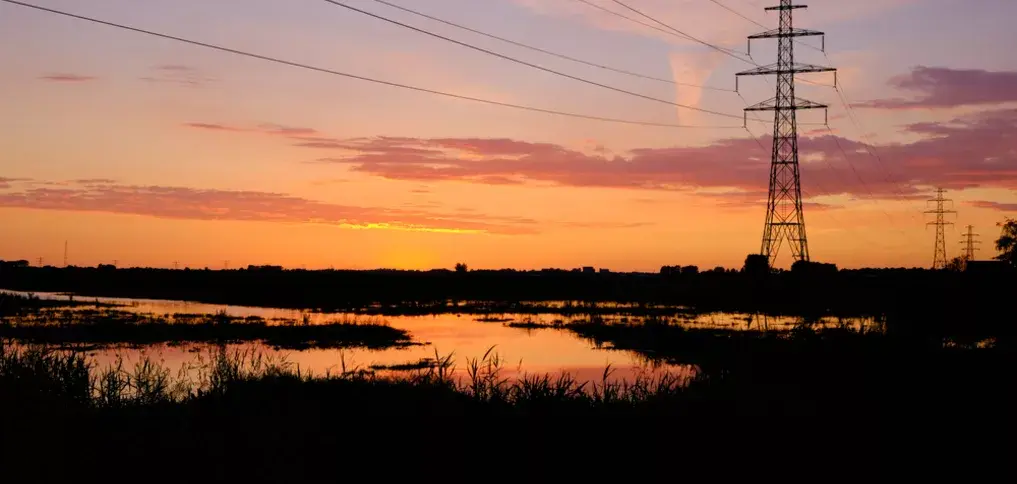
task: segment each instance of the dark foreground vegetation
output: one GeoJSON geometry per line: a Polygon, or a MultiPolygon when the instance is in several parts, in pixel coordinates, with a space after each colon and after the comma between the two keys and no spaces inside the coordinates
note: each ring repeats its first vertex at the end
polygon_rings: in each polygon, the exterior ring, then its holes
{"type": "MultiPolygon", "coordinates": [[[[576,300],[560,309],[581,316],[562,319],[547,330],[571,331],[595,344],[638,352],[651,362],[685,363],[696,369],[692,378],[670,374],[643,377],[627,383],[580,382],[569,376],[533,376],[511,381],[503,379],[498,360],[490,355],[467,362],[465,372],[454,373],[448,357],[383,368],[384,374],[346,369],[336,374],[312,376],[290,367],[239,354],[212,353],[188,377],[173,377],[156,363],[144,362],[133,368],[90,368],[79,355],[23,346],[27,342],[56,343],[47,336],[18,335],[19,342],[0,349],[0,427],[4,432],[2,457],[8,475],[33,475],[49,482],[62,476],[125,474],[158,480],[147,470],[185,461],[172,475],[174,481],[207,480],[265,480],[294,483],[314,476],[330,480],[367,474],[382,480],[399,469],[421,476],[443,476],[467,468],[473,480],[510,470],[524,471],[530,480],[550,468],[603,473],[622,468],[630,481],[638,471],[675,473],[690,445],[733,462],[768,450],[797,465],[809,451],[861,463],[901,461],[908,455],[931,456],[924,452],[989,447],[1012,432],[1015,419],[1015,279],[1010,272],[893,271],[743,272],[624,274],[461,272],[148,271],[144,270],[19,268],[0,272],[0,286],[32,290],[69,290],[90,294],[178,298],[213,302],[310,308],[432,312],[461,311],[461,301],[492,300],[499,309],[528,301],[576,300]],[[803,323],[790,332],[702,330],[683,327],[667,314],[683,303],[702,311],[717,309],[797,314],[803,323]],[[813,329],[809,321],[829,315],[871,315],[879,322],[875,330],[813,329]],[[597,315],[606,312],[641,314],[610,325],[597,315]],[[37,465],[40,448],[55,465],[37,465]],[[614,307],[612,302],[632,303],[636,309],[614,307]]],[[[111,326],[137,340],[150,331],[176,331],[115,322],[111,326]]],[[[217,331],[247,323],[209,321],[188,321],[217,331]]],[[[525,330],[547,327],[529,320],[513,324],[525,330]]],[[[55,332],[95,331],[72,324],[55,332]]]]}
{"type": "MultiPolygon", "coordinates": [[[[626,467],[615,459],[646,459],[634,472],[662,472],[674,465],[665,459],[676,449],[695,447],[725,461],[737,445],[802,445],[798,438],[823,447],[823,453],[862,448],[874,454],[866,460],[881,461],[905,431],[911,440],[932,432],[941,440],[944,428],[1009,427],[1016,398],[1011,394],[1013,362],[996,351],[961,351],[895,359],[881,353],[868,362],[858,349],[826,355],[806,343],[792,340],[764,342],[761,346],[781,351],[776,359],[769,350],[753,351],[751,365],[707,365],[694,375],[660,373],[624,382],[601,381],[580,383],[568,375],[536,375],[510,381],[502,376],[500,362],[493,354],[466,362],[465,372],[455,373],[451,358],[436,357],[434,363],[392,378],[352,368],[317,377],[257,355],[214,350],[199,358],[189,373],[175,376],[158,364],[144,359],[132,367],[91,368],[79,354],[0,344],[0,425],[5,431],[0,452],[5,477],[29,476],[40,481],[97,476],[113,471],[117,480],[163,468],[169,462],[186,462],[186,467],[146,476],[145,481],[243,479],[297,482],[313,477],[337,480],[342,472],[420,473],[436,462],[456,463],[448,472],[507,466],[506,471],[587,473],[601,467],[605,472],[626,467]],[[608,463],[589,461],[612,447],[608,463]],[[115,471],[94,464],[108,459],[116,460],[115,471]],[[376,467],[390,460],[400,465],[383,471],[376,467]],[[511,461],[519,451],[527,456],[511,461]]],[[[837,348],[842,343],[830,342],[823,349],[837,348]]],[[[922,449],[909,441],[909,452],[922,449]]]]}

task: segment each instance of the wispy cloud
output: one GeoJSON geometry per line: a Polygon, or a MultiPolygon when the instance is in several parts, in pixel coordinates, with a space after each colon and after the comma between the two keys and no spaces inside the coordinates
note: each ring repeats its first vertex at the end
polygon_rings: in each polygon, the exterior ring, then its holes
{"type": "Polygon", "coordinates": [[[190,66],[175,64],[165,64],[154,66],[151,70],[151,74],[139,78],[140,80],[152,83],[163,83],[195,88],[202,87],[210,83],[218,81],[215,78],[202,74],[198,69],[190,66]]]}
{"type": "Polygon", "coordinates": [[[312,186],[326,186],[338,184],[342,184],[351,182],[351,179],[341,178],[329,178],[325,179],[312,180],[309,184],[312,186]]]}
{"type": "Polygon", "coordinates": [[[91,81],[97,79],[96,77],[69,73],[51,73],[39,77],[39,79],[52,82],[71,83],[78,83],[91,81]]]}
{"type": "Polygon", "coordinates": [[[872,100],[855,104],[856,108],[897,109],[948,108],[971,105],[991,105],[1009,102],[1017,102],[1017,72],[997,72],[982,70],[963,70],[940,67],[928,67],[920,66],[915,68],[908,74],[892,78],[888,83],[893,87],[918,94],[913,99],[900,98],[872,100]]]}
{"type": "Polygon", "coordinates": [[[318,133],[314,128],[294,127],[275,124],[263,124],[252,127],[243,127],[212,123],[184,123],[183,126],[189,128],[210,131],[259,134],[289,137],[300,139],[305,139],[318,133]]]}
{"type": "Polygon", "coordinates": [[[1017,212],[1017,203],[1003,203],[991,201],[971,201],[968,205],[978,208],[988,209],[1006,212],[1017,212]]]}
{"type": "Polygon", "coordinates": [[[60,188],[41,188],[33,184],[16,187],[13,179],[1,179],[6,191],[0,195],[0,206],[35,209],[129,214],[171,219],[253,221],[284,223],[312,223],[334,225],[345,228],[457,233],[480,233],[510,235],[537,233],[541,224],[533,219],[458,213],[451,214],[419,209],[400,209],[332,204],[283,194],[253,191],[232,191],[161,186],[141,186],[89,183],[95,180],[71,182],[60,188]]]}
{"type": "Polygon", "coordinates": [[[205,123],[185,123],[184,126],[187,127],[197,129],[213,131],[240,132],[244,132],[249,130],[240,128],[219,124],[205,123]]]}

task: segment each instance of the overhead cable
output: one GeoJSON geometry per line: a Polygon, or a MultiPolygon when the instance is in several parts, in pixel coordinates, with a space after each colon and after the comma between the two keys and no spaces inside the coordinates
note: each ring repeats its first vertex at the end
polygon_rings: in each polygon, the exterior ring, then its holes
{"type": "Polygon", "coordinates": [[[0,0],[0,2],[32,9],[39,11],[76,19],[192,45],[273,63],[394,87],[419,92],[491,105],[555,115],[614,123],[647,126],[674,128],[741,129],[741,126],[713,126],[687,125],[631,120],[574,113],[490,100],[440,91],[394,82],[367,77],[249,52],[161,33],[36,5],[14,0],[0,0]]]}
{"type": "Polygon", "coordinates": [[[538,65],[484,48],[460,41],[373,13],[354,7],[336,0],[324,0],[325,2],[411,30],[483,53],[562,77],[616,92],[672,106],[709,114],[741,120],[741,116],[711,110],[674,102],[664,99],[646,95],[594,81],[538,65]]]}
{"type": "Polygon", "coordinates": [[[499,36],[431,15],[383,0],[372,0],[378,3],[415,15],[457,28],[519,47],[573,62],[634,77],[680,86],[695,87],[710,90],[729,92],[735,92],[731,89],[728,89],[676,81],[659,77],[647,75],[594,62],[581,59],[499,36]]]}

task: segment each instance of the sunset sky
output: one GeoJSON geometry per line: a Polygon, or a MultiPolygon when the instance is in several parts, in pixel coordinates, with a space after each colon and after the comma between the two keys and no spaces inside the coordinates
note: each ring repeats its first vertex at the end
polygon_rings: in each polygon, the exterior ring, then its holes
{"type": "MultiPolygon", "coordinates": [[[[313,268],[450,268],[460,260],[475,268],[601,267],[648,272],[672,264],[740,267],[746,254],[759,251],[765,211],[772,115],[741,128],[743,107],[773,97],[773,78],[745,77],[734,94],[735,73],[754,67],[708,47],[626,21],[575,0],[386,0],[439,18],[579,59],[682,84],[638,78],[545,55],[418,17],[372,0],[342,0],[352,6],[544,67],[640,94],[729,116],[680,108],[579,82],[487,55],[319,0],[25,0],[33,4],[313,66],[470,97],[594,116],[693,126],[685,128],[628,125],[531,112],[422,93],[253,59],[0,3],[2,122],[0,133],[0,258],[62,263],[65,239],[73,265],[219,267],[267,264],[313,268]]],[[[949,257],[959,255],[961,232],[969,224],[984,237],[982,257],[992,256],[997,222],[1017,215],[1017,59],[1016,2],[1005,0],[810,0],[795,26],[826,31],[827,55],[798,45],[799,61],[836,66],[853,121],[827,73],[801,76],[820,85],[798,83],[798,96],[830,104],[828,132],[821,111],[799,113],[805,216],[813,259],[845,266],[932,266],[934,236],[925,202],[937,185],[946,188],[958,214],[947,236],[949,257]]],[[[764,30],[708,0],[626,0],[629,4],[697,38],[744,53],[746,36],[764,30]]],[[[777,17],[762,10],[778,0],[719,0],[723,4],[773,29],[777,17]]],[[[751,48],[756,63],[773,63],[775,41],[759,41],[751,48]]],[[[635,16],[610,0],[588,0],[613,11],[635,16]]]]}

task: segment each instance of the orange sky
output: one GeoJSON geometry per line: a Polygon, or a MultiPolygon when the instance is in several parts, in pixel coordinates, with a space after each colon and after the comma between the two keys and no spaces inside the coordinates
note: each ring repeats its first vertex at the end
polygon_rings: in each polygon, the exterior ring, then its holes
{"type": "MultiPolygon", "coordinates": [[[[4,5],[0,9],[5,65],[0,170],[0,258],[61,263],[66,240],[71,264],[88,265],[221,267],[266,264],[314,268],[449,268],[461,260],[476,268],[602,267],[655,272],[662,264],[739,267],[746,254],[760,250],[769,160],[737,120],[745,101],[733,93],[636,79],[511,47],[364,1],[357,6],[535,63],[647,95],[727,114],[733,118],[666,106],[538,72],[325,5],[294,5],[276,0],[253,0],[244,13],[194,0],[139,4],[125,0],[39,1],[38,4],[330,68],[474,97],[593,115],[709,127],[684,129],[623,125],[533,113],[410,92],[215,52],[4,5]]],[[[802,48],[802,61],[838,65],[845,92],[857,106],[855,125],[834,90],[800,83],[799,95],[831,104],[830,125],[847,153],[841,152],[823,126],[802,126],[802,169],[812,259],[848,266],[931,266],[933,235],[922,212],[932,186],[947,186],[959,212],[948,238],[948,255],[958,255],[961,226],[972,224],[990,249],[997,222],[1017,212],[1017,153],[1012,135],[1017,124],[1017,63],[1002,47],[1016,40],[1011,30],[984,28],[1001,18],[989,8],[968,7],[967,14],[979,18],[985,35],[970,37],[970,44],[923,51],[921,41],[938,42],[937,26],[960,6],[931,0],[861,1],[846,11],[838,2],[816,0],[800,25],[828,31],[829,58],[802,48]],[[870,26],[873,19],[911,18],[918,9],[913,43],[894,43],[870,26]],[[872,157],[861,141],[875,143],[880,159],[872,157]]],[[[729,57],[564,0],[492,0],[481,9],[468,0],[430,0],[394,3],[569,55],[661,78],[731,89],[735,72],[749,67],[729,57]]],[[[671,3],[646,0],[641,6],[691,33],[738,50],[758,27],[698,0],[679,12],[671,3]]],[[[753,103],[772,96],[771,85],[758,78],[742,81],[742,96],[753,103]]],[[[733,3],[758,20],[772,23],[749,1],[733,3]]],[[[769,124],[751,122],[752,133],[768,145],[769,124]]],[[[773,52],[762,42],[752,50],[759,62],[773,52]]],[[[802,123],[822,121],[820,113],[808,113],[802,123]]]]}

